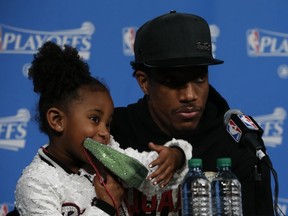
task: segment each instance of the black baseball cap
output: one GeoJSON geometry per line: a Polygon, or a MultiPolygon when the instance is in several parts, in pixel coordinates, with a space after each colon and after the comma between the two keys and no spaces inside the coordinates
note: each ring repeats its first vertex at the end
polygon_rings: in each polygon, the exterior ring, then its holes
{"type": "Polygon", "coordinates": [[[222,64],[224,61],[213,58],[210,30],[208,23],[202,18],[196,15],[185,13],[178,13],[175,11],[171,11],[171,12],[155,18],[147,22],[137,30],[134,45],[135,60],[130,63],[135,68],[139,65],[143,65],[147,67],[162,67],[169,68],[192,66],[198,66],[222,64]]]}

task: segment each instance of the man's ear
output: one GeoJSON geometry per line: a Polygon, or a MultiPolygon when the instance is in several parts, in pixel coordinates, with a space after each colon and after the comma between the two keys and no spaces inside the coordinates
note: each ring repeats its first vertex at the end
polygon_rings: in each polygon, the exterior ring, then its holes
{"type": "Polygon", "coordinates": [[[148,95],[149,85],[149,78],[147,74],[144,72],[139,70],[135,72],[135,77],[139,85],[142,90],[142,92],[146,95],[148,95]]]}
{"type": "Polygon", "coordinates": [[[64,114],[60,109],[53,107],[47,111],[46,117],[48,122],[48,123],[52,129],[58,132],[62,132],[64,128],[64,120],[63,118],[64,114]]]}

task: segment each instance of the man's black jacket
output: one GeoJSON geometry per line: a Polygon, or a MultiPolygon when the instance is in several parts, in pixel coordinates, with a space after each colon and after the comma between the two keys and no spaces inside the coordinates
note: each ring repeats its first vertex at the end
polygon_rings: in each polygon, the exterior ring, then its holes
{"type": "MultiPolygon", "coordinates": [[[[194,132],[177,137],[170,137],[160,130],[154,121],[153,121],[149,112],[145,96],[136,103],[128,105],[127,107],[116,107],[111,126],[111,133],[122,148],[131,147],[140,151],[149,151],[148,142],[153,142],[157,144],[164,144],[173,138],[185,140],[192,144],[193,148],[192,156],[196,158],[201,158],[203,161],[203,171],[216,171],[216,159],[222,157],[230,157],[232,160],[232,170],[241,182],[242,188],[243,212],[245,216],[248,215],[254,216],[261,215],[273,216],[273,206],[270,181],[270,172],[266,165],[256,160],[255,153],[250,152],[243,146],[236,143],[226,131],[223,121],[223,116],[229,107],[225,99],[211,86],[210,87],[208,99],[204,114],[197,128],[194,132]],[[262,175],[262,180],[259,182],[254,180],[255,169],[255,165],[258,165],[258,170],[262,175]]],[[[134,191],[130,198],[130,203],[134,202],[130,209],[133,215],[145,215],[144,211],[148,215],[156,215],[155,212],[162,212],[157,215],[168,215],[168,211],[178,211],[181,205],[178,199],[179,191],[169,192],[153,198],[142,195],[138,192],[134,191]]]]}

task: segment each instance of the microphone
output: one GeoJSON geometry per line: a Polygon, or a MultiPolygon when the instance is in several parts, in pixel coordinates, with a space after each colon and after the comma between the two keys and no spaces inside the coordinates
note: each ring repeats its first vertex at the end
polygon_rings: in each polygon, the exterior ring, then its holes
{"type": "Polygon", "coordinates": [[[240,110],[236,109],[229,109],[224,115],[224,123],[227,131],[235,141],[236,142],[248,147],[253,152],[257,151],[256,152],[256,156],[261,160],[263,160],[267,158],[266,149],[263,140],[262,141],[263,130],[254,119],[250,116],[248,116],[241,112],[240,110]]]}
{"type": "MultiPolygon", "coordinates": [[[[266,149],[263,140],[262,141],[263,130],[253,118],[244,114],[238,109],[229,109],[224,115],[224,125],[226,126],[226,130],[237,143],[241,143],[242,145],[246,145],[252,152],[256,151],[256,155],[260,161],[263,161],[268,167],[271,171],[273,175],[275,181],[274,198],[274,209],[275,215],[279,215],[277,208],[279,209],[278,204],[278,192],[279,194],[278,178],[276,170],[274,169],[271,161],[269,157],[266,153],[266,149]]],[[[258,173],[257,166],[255,166],[255,180],[257,181],[261,180],[261,174],[258,173]]]]}

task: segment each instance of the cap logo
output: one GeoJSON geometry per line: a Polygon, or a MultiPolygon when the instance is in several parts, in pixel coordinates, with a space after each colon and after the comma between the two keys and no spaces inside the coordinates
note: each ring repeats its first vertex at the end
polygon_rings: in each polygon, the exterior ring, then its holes
{"type": "Polygon", "coordinates": [[[207,42],[202,43],[204,42],[197,42],[196,45],[196,49],[202,51],[209,51],[210,53],[211,49],[211,45],[207,42]]]}

